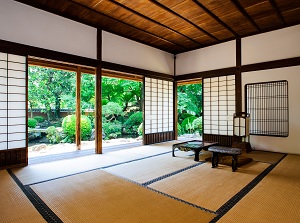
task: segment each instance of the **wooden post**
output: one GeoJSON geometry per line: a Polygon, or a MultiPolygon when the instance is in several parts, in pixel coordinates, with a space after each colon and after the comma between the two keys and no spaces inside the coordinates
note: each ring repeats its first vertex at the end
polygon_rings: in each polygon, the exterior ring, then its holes
{"type": "MultiPolygon", "coordinates": [[[[177,140],[178,138],[178,131],[177,127],[178,119],[178,113],[177,108],[178,110],[178,105],[177,99],[178,101],[177,90],[177,82],[178,81],[174,80],[173,85],[173,135],[173,140],[177,140]]],[[[176,72],[176,55],[174,55],[174,78],[175,80],[176,72]]]]}
{"type": "Polygon", "coordinates": [[[177,130],[178,117],[177,106],[178,108],[177,102],[178,104],[177,99],[177,83],[178,82],[174,81],[173,88],[173,121],[174,135],[173,140],[177,140],[178,138],[178,128],[177,130]]]}
{"type": "Polygon", "coordinates": [[[81,67],[78,66],[77,68],[76,79],[76,128],[75,139],[77,151],[81,149],[81,132],[80,128],[81,120],[81,67]]]}
{"type": "Polygon", "coordinates": [[[102,65],[102,31],[101,29],[97,29],[97,53],[98,65],[96,70],[95,79],[96,84],[95,89],[95,153],[98,154],[102,154],[102,88],[101,83],[102,75],[101,71],[102,65]]]}
{"type": "MultiPolygon", "coordinates": [[[[242,87],[241,68],[241,38],[237,38],[236,41],[236,64],[235,83],[235,95],[236,105],[235,112],[238,113],[242,112],[242,87]]],[[[241,137],[233,135],[233,140],[234,142],[239,141],[237,142],[241,141],[241,137]]]]}
{"type": "Polygon", "coordinates": [[[241,39],[239,38],[237,39],[236,40],[236,67],[237,69],[235,75],[235,85],[236,93],[235,91],[236,107],[236,113],[242,112],[242,88],[241,71],[241,39]]]}

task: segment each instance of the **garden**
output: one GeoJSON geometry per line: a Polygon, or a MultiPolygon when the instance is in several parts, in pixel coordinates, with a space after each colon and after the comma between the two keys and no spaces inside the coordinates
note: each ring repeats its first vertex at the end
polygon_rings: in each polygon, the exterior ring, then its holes
{"type": "MultiPolygon", "coordinates": [[[[50,150],[61,152],[76,150],[75,142],[76,122],[75,110],[76,106],[76,72],[55,69],[36,66],[29,66],[28,83],[28,124],[29,152],[44,155],[50,150]]],[[[106,77],[102,77],[102,126],[103,144],[112,142],[123,143],[142,140],[143,125],[142,102],[142,82],[106,77]]],[[[202,88],[201,84],[192,84],[186,85],[178,86],[178,134],[187,137],[194,137],[202,134],[202,88]]],[[[94,148],[94,137],[95,119],[94,115],[95,101],[95,77],[91,74],[81,74],[81,131],[82,149],[90,149],[94,148]]]]}
{"type": "Polygon", "coordinates": [[[202,83],[197,84],[190,84],[182,85],[178,86],[177,91],[178,102],[177,106],[178,112],[178,122],[177,126],[178,132],[178,136],[183,136],[189,138],[196,138],[201,137],[202,133],[202,83]]]}
{"type": "MultiPolygon", "coordinates": [[[[58,144],[61,147],[68,147],[72,151],[76,150],[75,143],[76,116],[75,118],[76,98],[76,73],[74,72],[41,67],[37,66],[30,66],[28,78],[28,114],[29,150],[31,152],[45,153],[50,148],[56,149],[58,144]]],[[[134,81],[103,77],[102,80],[102,131],[104,143],[108,143],[116,141],[123,143],[141,140],[143,119],[142,114],[142,83],[134,81]]],[[[90,149],[94,148],[94,129],[95,123],[94,119],[95,97],[95,79],[93,74],[81,74],[81,131],[82,149],[90,149]]]]}

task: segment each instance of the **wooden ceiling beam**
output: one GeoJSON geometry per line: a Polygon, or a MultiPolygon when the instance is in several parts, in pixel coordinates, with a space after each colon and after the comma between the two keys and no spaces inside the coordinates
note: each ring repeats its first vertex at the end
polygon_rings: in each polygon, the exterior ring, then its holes
{"type": "Polygon", "coordinates": [[[159,2],[158,2],[155,0],[150,0],[150,2],[151,2],[159,7],[172,14],[182,19],[190,24],[202,32],[205,33],[205,34],[218,42],[220,42],[220,40],[216,37],[211,34],[194,23],[177,13],[167,7],[159,2]]]}
{"type": "Polygon", "coordinates": [[[260,33],[261,29],[258,26],[254,21],[252,18],[247,12],[241,5],[238,0],[231,0],[231,1],[239,11],[246,19],[247,17],[247,19],[260,33]]]}
{"type": "Polygon", "coordinates": [[[128,7],[120,3],[115,1],[116,0],[108,0],[111,2],[131,12],[132,13],[137,15],[158,25],[163,27],[171,31],[183,36],[193,42],[201,46],[203,45],[199,42],[191,38],[190,37],[175,30],[170,27],[167,26],[148,17],[128,7]]]}
{"type": "Polygon", "coordinates": [[[282,16],[274,0],[268,0],[273,9],[276,13],[277,16],[283,25],[287,25],[286,24],[283,17],[282,16]]]}
{"type": "Polygon", "coordinates": [[[234,30],[218,17],[211,11],[202,4],[197,0],[193,0],[194,3],[196,4],[208,14],[221,25],[227,29],[229,31],[236,37],[240,37],[239,36],[234,30]]]}
{"type": "MultiPolygon", "coordinates": [[[[105,14],[94,9],[88,7],[72,0],[68,0],[72,3],[82,7],[88,10],[92,11],[115,21],[131,27],[155,37],[160,39],[164,41],[172,44],[182,48],[186,50],[188,50],[189,49],[179,44],[173,42],[162,37],[156,35],[147,31],[141,29],[132,25],[131,25],[119,20],[105,14]]],[[[99,27],[97,28],[101,28],[103,27],[99,27]]]]}

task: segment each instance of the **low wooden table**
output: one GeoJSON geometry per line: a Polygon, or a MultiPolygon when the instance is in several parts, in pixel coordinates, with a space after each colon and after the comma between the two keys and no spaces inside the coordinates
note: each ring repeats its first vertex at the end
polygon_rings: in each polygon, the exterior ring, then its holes
{"type": "Polygon", "coordinates": [[[197,161],[199,161],[199,156],[200,152],[202,149],[206,150],[211,146],[219,145],[218,144],[218,142],[211,142],[207,141],[193,140],[194,141],[189,141],[181,143],[174,144],[172,148],[172,156],[175,157],[175,153],[174,153],[176,148],[177,148],[182,151],[193,151],[195,152],[195,156],[194,160],[197,161]]]}
{"type": "Polygon", "coordinates": [[[213,146],[209,148],[208,147],[208,151],[212,152],[213,153],[212,160],[212,168],[214,168],[218,166],[218,161],[219,163],[218,156],[220,154],[228,155],[232,156],[232,170],[234,173],[237,169],[237,165],[238,159],[237,155],[243,154],[242,153],[242,149],[238,148],[225,147],[221,146],[213,146]]]}

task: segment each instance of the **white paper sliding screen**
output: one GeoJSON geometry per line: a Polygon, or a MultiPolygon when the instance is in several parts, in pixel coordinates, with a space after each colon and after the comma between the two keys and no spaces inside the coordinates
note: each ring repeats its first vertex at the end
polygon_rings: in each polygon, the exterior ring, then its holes
{"type": "MultiPolygon", "coordinates": [[[[145,135],[160,133],[173,132],[174,128],[173,127],[173,116],[174,118],[173,109],[173,82],[169,81],[152,78],[147,78],[146,76],[145,81],[144,90],[144,99],[145,103],[144,110],[144,120],[145,132],[144,130],[145,135]]],[[[164,135],[158,139],[154,140],[155,142],[171,140],[169,136],[164,135]]],[[[150,144],[149,142],[145,144],[150,144]]]]}
{"type": "Polygon", "coordinates": [[[0,53],[0,150],[5,150],[21,148],[25,148],[26,146],[26,101],[27,101],[26,97],[27,87],[26,72],[27,68],[26,61],[26,57],[3,53],[0,53]]]}
{"type": "Polygon", "coordinates": [[[203,79],[203,108],[204,112],[203,119],[204,123],[203,128],[204,134],[222,135],[229,136],[233,136],[233,116],[235,112],[235,75],[230,75],[228,76],[223,76],[219,77],[207,78],[203,79]]]}

